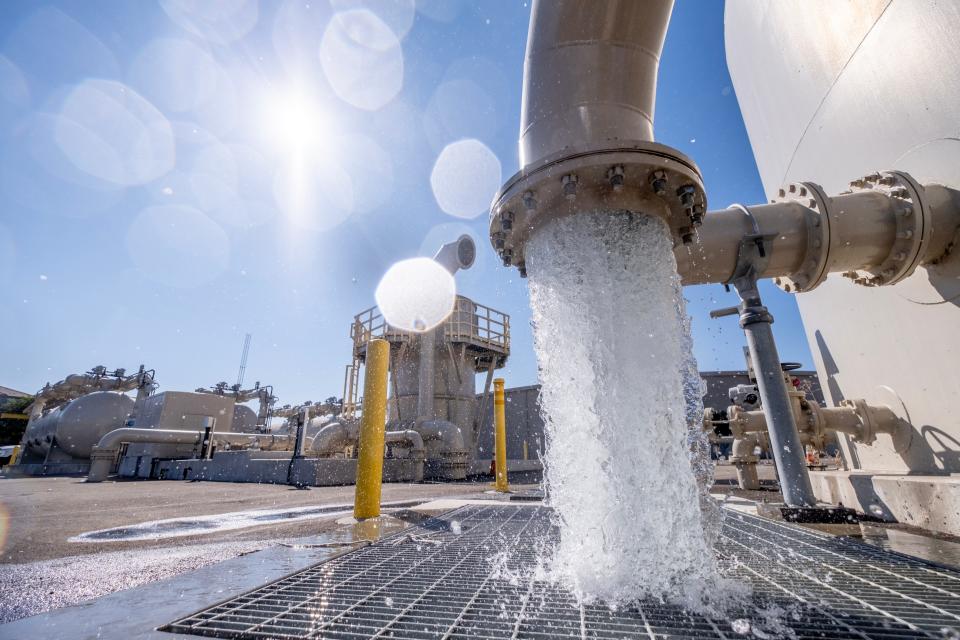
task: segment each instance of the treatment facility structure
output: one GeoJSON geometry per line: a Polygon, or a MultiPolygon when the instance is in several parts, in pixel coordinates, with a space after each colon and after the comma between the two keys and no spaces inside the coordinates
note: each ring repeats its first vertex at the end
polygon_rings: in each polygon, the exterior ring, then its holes
{"type": "MultiPolygon", "coordinates": [[[[417,482],[426,479],[455,480],[490,471],[490,455],[478,456],[479,421],[489,400],[494,370],[504,367],[510,351],[510,316],[458,295],[450,314],[439,326],[425,332],[406,331],[389,325],[375,307],[359,313],[349,327],[354,361],[346,369],[343,399],[276,408],[272,386],[256,385],[248,391],[223,383],[191,392],[167,391],[155,393],[154,371],[143,368],[133,375],[100,367],[45,387],[36,396],[21,444],[23,454],[11,471],[25,475],[86,473],[90,482],[103,481],[112,473],[128,478],[274,483],[314,486],[351,484],[355,482],[362,398],[357,397],[369,341],[380,337],[389,343],[390,392],[383,479],[396,482],[417,482]],[[476,372],[486,373],[484,393],[478,395],[474,389],[476,372]],[[257,412],[243,403],[255,400],[259,402],[257,412]],[[136,400],[123,394],[135,390],[136,400]],[[277,426],[271,419],[287,419],[277,426]]],[[[452,274],[472,266],[477,248],[467,235],[442,247],[433,259],[452,274]]],[[[507,465],[511,471],[540,470],[539,461],[518,458],[507,465]]]]}
{"type": "Polygon", "coordinates": [[[753,1],[727,3],[725,23],[728,64],[769,201],[709,211],[701,174],[692,159],[653,140],[653,113],[659,58],[672,8],[671,0],[630,3],[563,0],[534,3],[525,66],[519,149],[521,171],[507,181],[491,206],[490,239],[504,265],[515,266],[525,277],[527,241],[554,219],[599,211],[636,212],[660,217],[672,231],[677,268],[684,284],[724,283],[735,287],[742,303],[719,314],[738,314],[749,346],[763,407],[730,423],[741,438],[768,437],[787,506],[811,511],[819,504],[838,504],[937,531],[960,535],[960,420],[953,404],[960,385],[960,256],[955,246],[960,228],[960,40],[960,4],[891,0],[861,3],[753,1]],[[789,393],[771,330],[772,317],[761,299],[757,281],[766,277],[796,296],[829,406],[822,409],[789,393]],[[802,444],[824,432],[839,433],[844,470],[809,473],[802,444]]]}
{"type": "MultiPolygon", "coordinates": [[[[960,252],[956,248],[960,226],[960,64],[960,5],[897,0],[856,3],[732,2],[725,8],[728,64],[769,202],[709,210],[702,176],[693,159],[653,140],[653,117],[659,58],[673,6],[669,0],[638,3],[562,0],[534,3],[525,64],[519,147],[520,169],[494,197],[489,224],[490,241],[503,263],[526,275],[528,241],[558,218],[599,211],[657,216],[669,227],[678,274],[684,285],[722,283],[735,287],[742,303],[715,316],[737,315],[746,337],[758,401],[735,391],[730,408],[710,405],[703,426],[729,445],[744,488],[756,487],[757,445],[773,454],[786,506],[803,509],[842,504],[857,511],[946,533],[960,534],[960,420],[952,402],[960,387],[960,252]],[[794,387],[795,374],[783,370],[757,282],[767,278],[796,296],[826,402],[794,387]],[[809,471],[805,449],[828,450],[836,441],[844,468],[809,471]],[[910,55],[891,57],[890,51],[911,42],[910,55]]],[[[458,479],[490,471],[492,378],[510,354],[510,318],[461,294],[440,326],[424,333],[390,326],[375,306],[356,315],[350,327],[352,363],[347,367],[342,399],[277,408],[271,385],[155,392],[154,371],[95,368],[40,389],[32,406],[14,471],[25,475],[87,473],[94,482],[116,473],[123,477],[315,484],[350,484],[356,476],[360,377],[371,338],[388,341],[390,377],[384,475],[387,480],[458,479]],[[477,373],[485,374],[483,393],[475,393],[477,373]]],[[[525,417],[517,419],[510,448],[510,470],[538,470],[545,445],[534,400],[525,399],[525,417]]],[[[442,247],[434,259],[452,274],[471,266],[477,249],[466,235],[442,247]]]]}

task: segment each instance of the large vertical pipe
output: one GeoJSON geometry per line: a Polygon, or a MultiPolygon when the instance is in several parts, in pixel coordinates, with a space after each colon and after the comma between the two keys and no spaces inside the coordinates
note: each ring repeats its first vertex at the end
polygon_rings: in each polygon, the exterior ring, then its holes
{"type": "Polygon", "coordinates": [[[384,449],[384,437],[387,403],[387,382],[389,359],[389,343],[382,339],[374,339],[367,344],[363,405],[360,428],[354,515],[356,519],[372,518],[380,515],[380,505],[384,449]]]}
{"type": "MultiPolygon", "coordinates": [[[[437,417],[434,410],[435,394],[436,347],[437,335],[443,328],[436,327],[420,334],[420,358],[418,372],[418,385],[417,414],[418,422],[433,420],[437,417]]],[[[432,258],[454,276],[459,270],[469,269],[474,262],[476,254],[475,244],[469,235],[461,235],[456,241],[444,244],[432,258]]]]}
{"type": "Polygon", "coordinates": [[[659,60],[674,0],[534,0],[525,61],[520,134],[520,164],[525,169],[545,158],[571,149],[604,148],[626,141],[652,141],[654,107],[659,60]]]}
{"type": "Polygon", "coordinates": [[[434,406],[435,384],[436,350],[436,344],[437,332],[441,330],[439,326],[420,334],[420,350],[418,376],[417,421],[429,421],[435,418],[434,406]]]}
{"type": "Polygon", "coordinates": [[[495,483],[497,492],[509,492],[507,466],[506,441],[505,401],[504,386],[504,379],[498,377],[494,382],[495,453],[495,483]]]}

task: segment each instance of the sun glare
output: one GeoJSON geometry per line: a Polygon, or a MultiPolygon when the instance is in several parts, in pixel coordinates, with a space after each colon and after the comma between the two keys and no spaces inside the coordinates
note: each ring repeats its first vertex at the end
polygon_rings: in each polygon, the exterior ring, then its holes
{"type": "Polygon", "coordinates": [[[261,116],[263,128],[266,136],[272,144],[282,149],[292,151],[304,151],[326,141],[329,136],[326,113],[316,100],[301,92],[291,91],[271,93],[265,100],[261,116]]]}

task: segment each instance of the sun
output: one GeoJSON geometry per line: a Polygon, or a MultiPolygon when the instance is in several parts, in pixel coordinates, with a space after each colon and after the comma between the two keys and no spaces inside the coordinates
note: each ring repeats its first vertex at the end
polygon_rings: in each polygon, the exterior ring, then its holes
{"type": "Polygon", "coordinates": [[[292,152],[304,152],[328,142],[330,138],[330,129],[328,115],[321,104],[314,98],[302,90],[289,90],[269,91],[263,101],[260,116],[262,130],[271,145],[281,150],[292,152]]]}

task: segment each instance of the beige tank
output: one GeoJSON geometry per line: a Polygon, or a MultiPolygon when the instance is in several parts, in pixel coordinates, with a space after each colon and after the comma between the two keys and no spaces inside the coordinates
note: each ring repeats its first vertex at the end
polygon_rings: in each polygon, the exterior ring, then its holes
{"type": "MultiPolygon", "coordinates": [[[[821,184],[829,194],[843,191],[851,178],[890,168],[909,172],[921,183],[935,182],[960,187],[960,38],[960,4],[953,2],[916,2],[912,0],[867,0],[849,3],[832,0],[743,0],[727,3],[725,17],[727,62],[765,189],[771,199],[782,185],[803,179],[821,184]]],[[[883,434],[870,446],[840,437],[845,457],[850,468],[874,471],[960,472],[960,414],[955,405],[960,386],[960,254],[956,250],[938,265],[919,267],[913,275],[891,287],[864,287],[834,273],[816,290],[796,296],[808,339],[828,403],[837,406],[845,399],[862,398],[871,404],[887,405],[914,426],[909,446],[897,446],[883,434]]]]}

